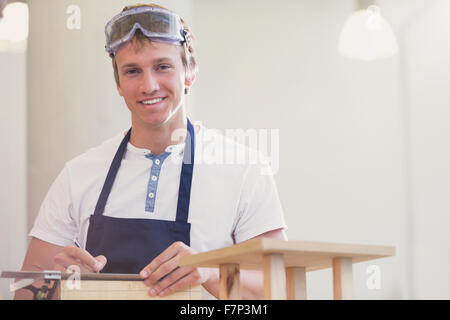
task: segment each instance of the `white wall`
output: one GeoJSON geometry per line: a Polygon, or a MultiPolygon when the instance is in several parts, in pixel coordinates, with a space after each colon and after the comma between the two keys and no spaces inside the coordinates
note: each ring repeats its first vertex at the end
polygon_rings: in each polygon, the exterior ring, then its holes
{"type": "MultiPolygon", "coordinates": [[[[374,63],[363,63],[344,59],[337,54],[337,39],[342,26],[353,10],[353,1],[283,1],[274,5],[272,1],[199,1],[194,1],[194,30],[198,40],[198,53],[200,70],[195,87],[198,115],[206,125],[218,128],[278,128],[280,133],[280,168],[276,178],[289,229],[288,238],[298,240],[393,245],[397,247],[397,257],[354,265],[356,298],[361,299],[383,298],[404,298],[406,293],[401,290],[405,284],[405,208],[402,163],[399,73],[399,61],[396,57],[374,63]],[[379,265],[382,273],[382,290],[368,290],[366,286],[366,267],[373,264],[379,265]]],[[[332,298],[331,270],[308,273],[309,298],[332,298]]]]}
{"type": "MultiPolygon", "coordinates": [[[[343,59],[336,52],[338,35],[344,22],[354,9],[355,1],[282,1],[275,5],[269,1],[207,1],[195,0],[194,5],[194,30],[197,36],[200,71],[196,85],[196,111],[205,124],[217,128],[278,128],[280,132],[280,169],[276,177],[289,228],[289,239],[395,245],[397,249],[397,257],[354,265],[356,299],[449,298],[448,287],[450,275],[448,180],[450,173],[448,163],[448,96],[446,88],[450,67],[448,37],[449,2],[416,0],[378,1],[384,16],[390,21],[399,40],[400,52],[398,56],[377,62],[365,63],[343,59]],[[368,290],[366,286],[366,267],[372,264],[380,265],[382,274],[382,290],[368,290]]],[[[330,270],[308,273],[309,298],[332,298],[330,270]]]]}
{"type": "Polygon", "coordinates": [[[413,234],[412,243],[413,253],[412,257],[413,297],[417,299],[450,299],[450,196],[450,107],[449,85],[450,81],[450,30],[449,26],[450,2],[445,0],[431,1],[422,1],[420,8],[409,22],[404,32],[406,82],[405,99],[409,109],[409,123],[411,138],[410,150],[411,160],[411,173],[412,225],[413,234]]]}
{"type": "MultiPolygon", "coordinates": [[[[26,248],[26,124],[26,53],[10,53],[3,51],[0,55],[0,147],[1,151],[0,168],[0,175],[1,179],[0,188],[0,270],[17,270],[21,267],[26,248]]],[[[9,290],[9,280],[0,278],[0,300],[13,298],[9,290]]]]}

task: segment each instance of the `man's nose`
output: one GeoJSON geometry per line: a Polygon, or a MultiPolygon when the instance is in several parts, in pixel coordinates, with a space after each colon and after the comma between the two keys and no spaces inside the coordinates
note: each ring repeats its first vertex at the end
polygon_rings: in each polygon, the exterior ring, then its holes
{"type": "Polygon", "coordinates": [[[155,91],[159,90],[159,84],[156,77],[149,72],[145,72],[141,83],[141,88],[140,86],[141,93],[150,94],[155,91]]]}

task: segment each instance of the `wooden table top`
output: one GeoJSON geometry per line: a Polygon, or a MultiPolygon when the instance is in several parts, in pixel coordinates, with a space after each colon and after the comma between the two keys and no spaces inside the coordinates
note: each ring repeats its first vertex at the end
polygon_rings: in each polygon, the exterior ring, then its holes
{"type": "Polygon", "coordinates": [[[270,238],[256,238],[231,246],[207,252],[204,252],[180,258],[179,265],[182,266],[187,265],[199,267],[219,267],[221,264],[234,263],[240,264],[240,269],[262,269],[263,256],[266,254],[284,254],[285,267],[305,267],[307,272],[328,268],[332,268],[332,259],[341,257],[352,258],[353,263],[366,261],[393,256],[395,255],[395,246],[388,246],[353,244],[334,243],[299,241],[287,241],[270,238]]]}

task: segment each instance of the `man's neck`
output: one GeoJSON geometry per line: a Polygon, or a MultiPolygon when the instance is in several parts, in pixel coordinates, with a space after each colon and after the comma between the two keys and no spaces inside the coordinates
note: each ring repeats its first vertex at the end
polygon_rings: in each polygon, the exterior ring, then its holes
{"type": "Polygon", "coordinates": [[[153,154],[158,155],[162,154],[168,146],[183,143],[186,137],[187,124],[185,115],[170,119],[168,122],[156,127],[145,125],[140,125],[135,122],[137,121],[132,121],[132,132],[130,138],[130,142],[134,147],[149,149],[153,154]]]}

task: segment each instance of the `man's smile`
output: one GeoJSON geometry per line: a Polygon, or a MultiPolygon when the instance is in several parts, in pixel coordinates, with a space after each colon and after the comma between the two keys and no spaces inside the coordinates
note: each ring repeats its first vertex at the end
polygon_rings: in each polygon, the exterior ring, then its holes
{"type": "Polygon", "coordinates": [[[137,101],[141,104],[150,105],[154,105],[159,103],[166,99],[168,97],[159,97],[157,98],[148,99],[137,101]]]}

